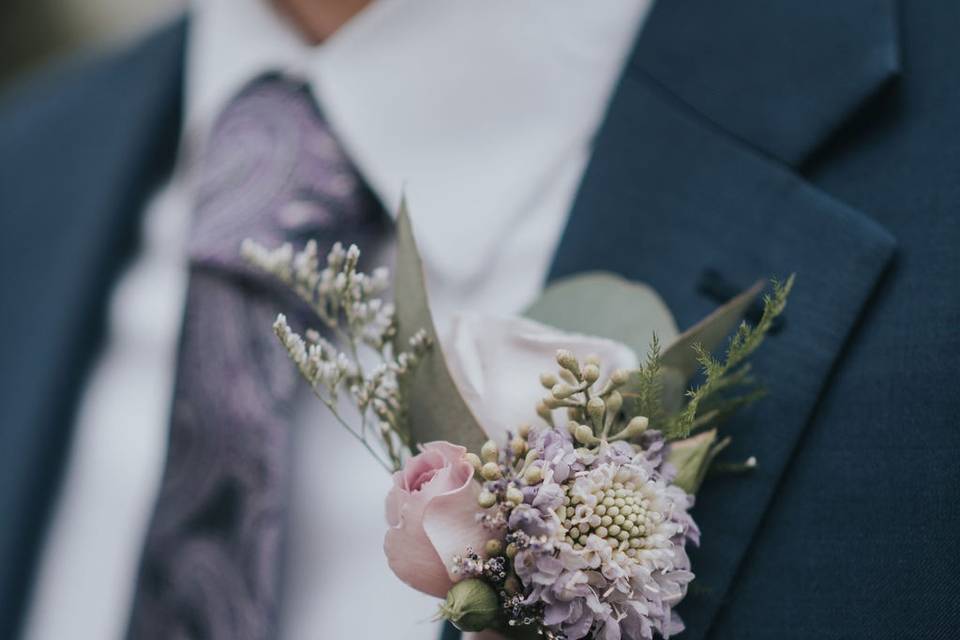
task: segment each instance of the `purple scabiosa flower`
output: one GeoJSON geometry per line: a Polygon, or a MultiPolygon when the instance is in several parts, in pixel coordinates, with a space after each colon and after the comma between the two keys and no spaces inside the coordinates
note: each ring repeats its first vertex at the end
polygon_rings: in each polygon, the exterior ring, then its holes
{"type": "Polygon", "coordinates": [[[655,633],[667,638],[684,627],[672,608],[685,596],[688,583],[694,578],[684,545],[698,540],[699,532],[688,511],[694,500],[681,489],[670,484],[673,472],[663,461],[663,439],[658,432],[645,432],[640,447],[622,442],[606,443],[590,451],[576,448],[568,434],[551,428],[530,435],[530,447],[536,451],[543,481],[524,487],[524,503],[513,509],[508,522],[508,539],[517,549],[512,565],[523,585],[527,610],[539,610],[541,623],[547,634],[572,640],[588,637],[606,640],[651,639],[655,633]]]}

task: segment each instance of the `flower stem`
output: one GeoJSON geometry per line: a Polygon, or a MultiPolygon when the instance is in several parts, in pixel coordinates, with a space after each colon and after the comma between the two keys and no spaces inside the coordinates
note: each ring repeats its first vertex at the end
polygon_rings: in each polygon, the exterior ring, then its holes
{"type": "Polygon", "coordinates": [[[364,447],[389,474],[398,469],[392,466],[381,458],[365,439],[358,433],[344,420],[331,400],[327,399],[314,388],[314,395],[321,400],[339,423],[357,440],[361,443],[364,447]]]}

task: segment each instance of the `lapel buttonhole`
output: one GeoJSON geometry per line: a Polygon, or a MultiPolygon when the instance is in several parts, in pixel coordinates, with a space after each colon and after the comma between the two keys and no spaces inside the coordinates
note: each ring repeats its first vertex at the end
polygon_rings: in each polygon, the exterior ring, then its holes
{"type": "MultiPolygon", "coordinates": [[[[696,286],[697,292],[705,296],[718,305],[723,305],[731,300],[747,288],[742,287],[728,279],[719,271],[708,267],[702,271],[696,286]]],[[[745,320],[755,326],[760,320],[763,314],[764,304],[762,297],[757,297],[750,305],[744,313],[745,320]]],[[[768,333],[772,336],[781,331],[785,323],[784,315],[776,317],[768,333]]]]}

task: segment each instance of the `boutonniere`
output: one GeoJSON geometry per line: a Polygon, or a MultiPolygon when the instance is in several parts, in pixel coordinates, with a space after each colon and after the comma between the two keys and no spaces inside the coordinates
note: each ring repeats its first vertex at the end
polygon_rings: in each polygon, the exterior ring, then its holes
{"type": "MultiPolygon", "coordinates": [[[[684,627],[674,611],[695,575],[685,547],[699,542],[699,531],[690,511],[698,488],[730,437],[721,437],[717,427],[735,411],[760,397],[748,361],[784,308],[794,278],[774,284],[755,327],[739,320],[763,285],[754,286],[681,335],[659,295],[646,286],[603,273],[585,274],[553,284],[522,318],[459,317],[449,339],[441,345],[431,318],[421,265],[409,218],[403,205],[398,217],[393,306],[380,300],[390,281],[385,269],[368,275],[358,270],[359,249],[334,246],[323,265],[314,242],[297,253],[288,245],[271,250],[248,241],[242,250],[249,261],[285,282],[313,310],[317,326],[296,332],[280,314],[273,331],[310,387],[342,425],[393,474],[394,484],[386,498],[385,558],[396,575],[411,587],[443,599],[438,613],[465,631],[493,630],[509,637],[584,638],[604,639],[668,637],[684,627]]],[[[752,458],[738,465],[745,470],[756,463],[752,458]]]]}

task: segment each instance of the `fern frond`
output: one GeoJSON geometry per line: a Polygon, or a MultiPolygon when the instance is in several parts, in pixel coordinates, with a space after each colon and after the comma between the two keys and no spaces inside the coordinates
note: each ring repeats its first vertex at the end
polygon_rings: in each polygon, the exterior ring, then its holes
{"type": "Polygon", "coordinates": [[[742,322],[730,340],[723,359],[715,357],[700,344],[694,346],[704,381],[702,385],[690,389],[687,393],[688,401],[683,409],[667,419],[663,432],[668,440],[684,438],[697,428],[704,426],[709,420],[700,419],[700,411],[713,403],[708,412],[718,411],[715,417],[720,417],[721,407],[725,407],[723,413],[744,406],[759,397],[759,392],[753,388],[738,396],[729,394],[733,388],[753,387],[754,383],[750,376],[750,366],[745,361],[760,347],[776,319],[783,312],[795,278],[791,275],[785,282],[773,281],[773,293],[764,297],[764,311],[756,326],[742,322]]]}
{"type": "Polygon", "coordinates": [[[647,417],[652,428],[658,428],[666,416],[663,400],[664,387],[662,376],[662,355],[661,346],[658,336],[654,333],[652,337],[649,350],[645,361],[641,367],[631,373],[630,381],[621,391],[624,400],[628,405],[627,413],[632,416],[639,415],[647,417]]]}

